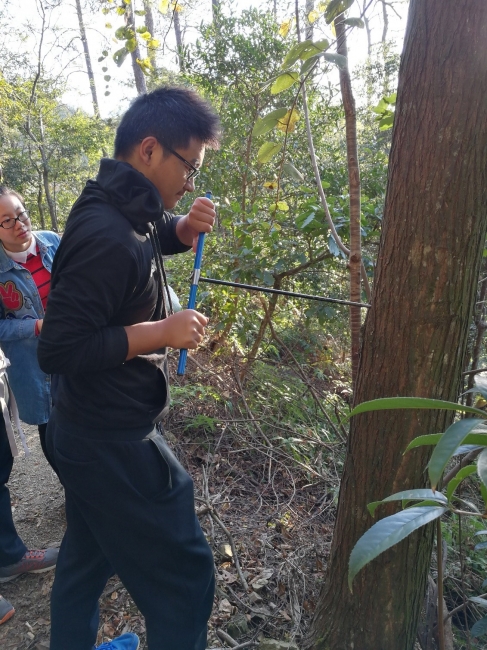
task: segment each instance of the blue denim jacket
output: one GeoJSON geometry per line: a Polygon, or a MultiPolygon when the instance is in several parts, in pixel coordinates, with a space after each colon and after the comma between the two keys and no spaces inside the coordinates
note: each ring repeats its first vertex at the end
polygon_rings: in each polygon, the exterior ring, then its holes
{"type": "MultiPolygon", "coordinates": [[[[44,318],[44,311],[36,285],[30,273],[23,267],[11,259],[0,243],[0,344],[11,365],[7,369],[8,378],[18,406],[21,419],[28,424],[41,424],[47,422],[51,410],[50,377],[41,371],[37,358],[37,338],[35,334],[35,320],[44,318]]],[[[51,272],[53,259],[61,238],[56,233],[48,231],[32,232],[39,247],[42,263],[47,270],[51,272]]]]}

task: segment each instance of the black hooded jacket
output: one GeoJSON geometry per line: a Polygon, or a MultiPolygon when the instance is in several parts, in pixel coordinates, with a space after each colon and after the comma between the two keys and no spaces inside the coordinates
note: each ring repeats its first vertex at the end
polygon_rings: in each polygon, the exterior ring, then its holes
{"type": "Polygon", "coordinates": [[[161,288],[149,235],[149,222],[153,222],[163,256],[190,250],[176,236],[176,224],[179,218],[165,214],[159,193],[153,184],[129,164],[111,159],[102,159],[96,181],[89,181],[72,209],[53,265],[50,295],[38,347],[39,364],[44,372],[55,375],[54,405],[67,417],[94,429],[149,428],[160,419],[169,401],[165,349],[126,361],[128,342],[124,326],[160,319],[164,315],[160,300],[161,288]]]}

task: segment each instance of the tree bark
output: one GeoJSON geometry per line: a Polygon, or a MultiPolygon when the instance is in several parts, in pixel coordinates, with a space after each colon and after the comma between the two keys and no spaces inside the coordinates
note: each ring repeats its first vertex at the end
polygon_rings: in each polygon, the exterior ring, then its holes
{"type": "MultiPolygon", "coordinates": [[[[153,15],[152,10],[151,0],[143,0],[143,5],[145,13],[145,24],[150,33],[152,38],[154,38],[155,32],[155,27],[153,15]]],[[[152,67],[156,69],[156,54],[157,50],[156,48],[148,47],[147,49],[149,58],[151,62],[152,67]]]]}
{"type": "MultiPolygon", "coordinates": [[[[354,302],[360,302],[361,296],[361,202],[360,198],[361,192],[357,137],[356,110],[348,64],[340,69],[339,73],[341,92],[345,115],[346,140],[347,152],[347,164],[349,184],[350,249],[349,260],[350,286],[350,300],[354,302]]],[[[361,308],[350,306],[352,384],[354,389],[357,381],[360,351],[361,308]]],[[[335,22],[335,26],[337,37],[337,53],[348,58],[348,53],[345,26],[343,22],[345,15],[341,14],[335,22]]]]}
{"type": "MultiPolygon", "coordinates": [[[[141,60],[141,55],[138,43],[131,55],[132,66],[136,88],[138,95],[147,93],[147,88],[144,74],[140,66],[137,62],[137,59],[141,60]]],[[[125,12],[125,19],[127,26],[131,27],[135,35],[136,33],[135,18],[133,2],[126,5],[125,12]]]]}
{"type": "Polygon", "coordinates": [[[179,13],[175,8],[173,12],[174,29],[176,41],[176,45],[178,54],[178,64],[180,72],[183,73],[184,71],[184,55],[182,33],[181,26],[179,17],[179,13]]]}
{"type": "MultiPolygon", "coordinates": [[[[411,0],[401,66],[382,233],[378,260],[373,303],[366,320],[355,403],[381,397],[415,396],[457,400],[486,227],[487,211],[487,79],[485,71],[485,44],[487,40],[487,3],[483,0],[411,0]]],[[[424,447],[402,455],[409,442],[418,435],[441,431],[452,420],[441,411],[376,411],[352,419],[327,578],[316,609],[307,645],[315,650],[409,650],[413,648],[431,553],[432,528],[425,528],[382,555],[357,575],[351,594],[347,583],[348,561],[355,542],[374,522],[367,512],[367,504],[398,491],[424,486],[424,469],[429,453],[424,447]]],[[[380,508],[380,518],[393,511],[380,508]]]]}
{"type": "Polygon", "coordinates": [[[84,52],[86,66],[89,82],[92,98],[92,103],[95,117],[100,117],[100,111],[97,96],[95,80],[90,55],[84,22],[81,4],[81,0],[76,0],[76,7],[78,19],[80,34],[84,52]]]}

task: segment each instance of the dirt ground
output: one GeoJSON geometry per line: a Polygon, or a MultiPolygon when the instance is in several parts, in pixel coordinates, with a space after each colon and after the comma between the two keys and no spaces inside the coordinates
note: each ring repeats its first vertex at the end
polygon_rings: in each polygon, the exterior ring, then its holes
{"type": "MultiPolygon", "coordinates": [[[[315,607],[330,545],[338,481],[335,477],[310,475],[288,458],[268,449],[255,437],[248,438],[248,428],[239,433],[238,425],[220,424],[214,429],[188,430],[186,423],[191,405],[183,411],[174,410],[168,425],[167,439],[194,479],[197,511],[202,526],[214,553],[217,588],[213,613],[209,625],[208,648],[232,647],[236,643],[254,647],[260,637],[293,640],[299,645],[315,607]]],[[[32,456],[16,460],[9,485],[17,529],[29,548],[60,545],[65,527],[63,489],[43,456],[38,440],[36,427],[25,427],[32,456]]],[[[54,571],[37,575],[24,575],[11,582],[0,585],[0,593],[14,605],[17,614],[0,628],[0,650],[44,650],[49,647],[49,600],[54,571]]],[[[107,585],[101,601],[101,615],[98,644],[127,631],[137,632],[141,639],[141,650],[146,649],[144,620],[118,578],[114,577],[107,585]]]]}

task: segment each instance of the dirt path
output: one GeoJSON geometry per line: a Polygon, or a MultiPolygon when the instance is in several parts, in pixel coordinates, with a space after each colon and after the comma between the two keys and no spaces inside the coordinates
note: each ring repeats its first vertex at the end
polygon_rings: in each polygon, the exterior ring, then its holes
{"type": "MultiPolygon", "coordinates": [[[[290,458],[269,456],[264,446],[262,451],[247,431],[221,427],[210,433],[203,430],[188,433],[188,403],[183,412],[174,409],[167,437],[175,452],[194,479],[197,509],[203,529],[214,552],[217,586],[213,611],[209,624],[208,648],[229,647],[221,635],[230,633],[239,643],[255,640],[261,635],[276,639],[301,639],[314,609],[330,545],[337,482],[313,478],[290,458]],[[235,557],[229,544],[234,543],[235,557]]],[[[36,427],[25,427],[32,456],[16,460],[9,485],[17,530],[30,549],[60,544],[65,526],[63,489],[42,454],[36,427]]],[[[16,607],[16,616],[0,627],[0,650],[46,650],[49,646],[50,615],[49,602],[54,572],[24,576],[0,586],[0,593],[16,607]]],[[[141,640],[141,650],[146,650],[145,621],[116,575],[109,581],[101,599],[98,645],[129,630],[137,633],[141,640]]]]}
{"type": "MultiPolygon", "coordinates": [[[[48,546],[59,546],[64,532],[65,523],[63,490],[55,474],[51,469],[44,457],[38,439],[37,427],[25,426],[28,443],[32,453],[29,458],[21,457],[15,461],[9,485],[16,527],[25,544],[30,548],[44,548],[48,546]]],[[[0,649],[7,650],[45,649],[49,647],[49,598],[54,575],[53,571],[42,574],[24,575],[11,582],[0,585],[0,593],[14,605],[17,613],[10,621],[0,627],[0,649]]]]}

